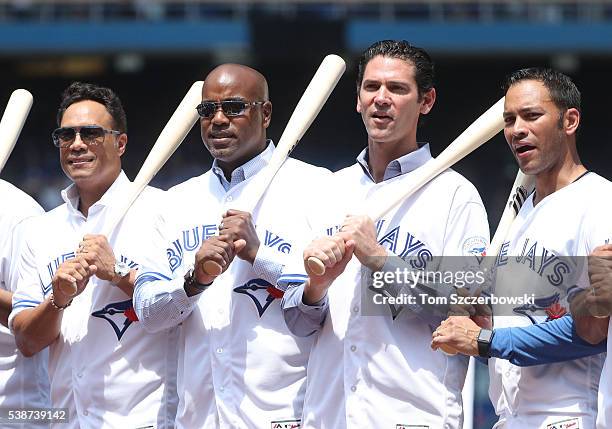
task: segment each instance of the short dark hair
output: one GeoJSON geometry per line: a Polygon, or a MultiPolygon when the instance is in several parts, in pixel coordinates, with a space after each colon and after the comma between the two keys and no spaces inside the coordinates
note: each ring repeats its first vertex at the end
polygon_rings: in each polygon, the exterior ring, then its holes
{"type": "Polygon", "coordinates": [[[368,62],[376,56],[380,56],[400,59],[413,64],[415,68],[415,80],[417,84],[419,97],[420,98],[428,91],[434,87],[434,64],[428,53],[423,49],[412,45],[408,42],[404,40],[382,40],[374,43],[364,51],[360,58],[358,67],[357,86],[357,92],[360,89],[363,79],[364,72],[368,62]]]}
{"type": "Polygon", "coordinates": [[[535,67],[521,69],[507,76],[503,86],[504,93],[506,93],[511,86],[525,80],[533,80],[541,82],[547,88],[552,100],[563,114],[568,108],[575,108],[581,112],[581,93],[571,79],[566,75],[558,71],[547,68],[535,67]]]}
{"type": "Polygon", "coordinates": [[[63,115],[69,106],[80,101],[89,100],[97,102],[105,106],[106,109],[113,119],[115,129],[123,133],[127,133],[127,121],[125,112],[119,97],[111,89],[88,83],[78,82],[73,82],[70,86],[66,88],[62,94],[60,106],[57,113],[57,123],[60,127],[63,115]]]}

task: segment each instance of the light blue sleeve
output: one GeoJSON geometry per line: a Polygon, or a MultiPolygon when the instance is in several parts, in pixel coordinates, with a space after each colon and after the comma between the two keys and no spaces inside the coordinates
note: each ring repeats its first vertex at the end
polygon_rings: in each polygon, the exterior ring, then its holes
{"type": "Polygon", "coordinates": [[[325,320],[329,308],[327,294],[318,302],[313,305],[308,305],[303,303],[304,283],[308,276],[295,274],[290,276],[284,275],[280,278],[278,284],[284,291],[283,298],[281,304],[284,318],[288,328],[295,336],[302,337],[310,336],[320,330],[325,320]]]}
{"type": "Polygon", "coordinates": [[[580,338],[576,332],[573,318],[568,315],[561,318],[546,322],[523,327],[498,328],[494,330],[495,334],[492,340],[490,352],[491,356],[507,360],[518,366],[529,366],[567,361],[598,354],[606,351],[607,344],[605,340],[596,345],[591,345],[580,338]]]}

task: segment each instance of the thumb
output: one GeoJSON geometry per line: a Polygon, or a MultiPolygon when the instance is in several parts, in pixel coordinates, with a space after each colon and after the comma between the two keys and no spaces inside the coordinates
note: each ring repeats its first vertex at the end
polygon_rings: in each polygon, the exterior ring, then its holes
{"type": "Polygon", "coordinates": [[[234,250],[236,254],[240,253],[246,246],[246,240],[243,239],[239,239],[234,242],[234,250]]]}
{"type": "Polygon", "coordinates": [[[342,259],[341,260],[338,265],[342,266],[346,266],[351,259],[354,253],[355,248],[355,244],[356,244],[354,240],[347,240],[345,244],[345,252],[342,259]]]}
{"type": "Polygon", "coordinates": [[[97,266],[95,265],[90,265],[88,268],[88,272],[89,276],[93,276],[97,271],[97,266]]]}

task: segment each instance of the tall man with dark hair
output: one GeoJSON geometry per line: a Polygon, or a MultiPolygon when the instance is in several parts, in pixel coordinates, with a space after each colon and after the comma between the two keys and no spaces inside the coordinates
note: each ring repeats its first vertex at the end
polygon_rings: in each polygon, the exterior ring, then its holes
{"type": "MultiPolygon", "coordinates": [[[[497,328],[515,334],[540,332],[539,336],[558,335],[560,346],[532,341],[534,350],[530,354],[539,355],[542,363],[554,362],[555,351],[561,361],[568,354],[587,356],[590,351],[582,344],[571,344],[571,319],[554,320],[565,315],[581,298],[580,288],[588,288],[586,256],[612,237],[612,228],[608,219],[612,204],[603,196],[612,194],[612,183],[585,168],[580,160],[576,146],[576,135],[580,122],[580,93],[569,77],[551,69],[531,68],[517,71],[507,78],[504,114],[506,140],[522,171],[536,177],[536,189],[523,205],[500,251],[494,293],[499,296],[535,295],[534,304],[496,308],[494,320],[495,330],[483,336],[484,331],[468,318],[453,317],[442,323],[434,334],[433,346],[448,345],[462,353],[489,357],[497,328]],[[531,325],[545,323],[540,330],[531,325]]],[[[554,363],[527,368],[520,368],[505,360],[493,359],[489,361],[491,399],[500,418],[499,427],[510,428],[595,427],[597,389],[604,357],[600,354],[560,363],[554,363]]],[[[601,351],[601,346],[592,352],[601,351]]]]}
{"type": "Polygon", "coordinates": [[[136,269],[143,260],[139,240],[144,234],[146,219],[152,218],[163,193],[151,188],[145,189],[121,223],[108,238],[94,233],[104,230],[117,204],[129,190],[129,180],[121,169],[121,158],[127,146],[126,116],[119,99],[110,89],[82,83],[73,83],[64,92],[57,118],[59,127],[52,134],[53,143],[59,148],[60,163],[64,172],[74,183],[61,193],[66,204],[26,223],[26,234],[18,267],[17,289],[13,297],[13,309],[9,322],[15,334],[18,347],[24,355],[31,356],[50,346],[49,371],[53,407],[68,408],[69,427],[173,427],[176,404],[176,330],[166,330],[156,334],[145,333],[135,316],[131,300],[136,269]],[[76,294],[72,297],[65,292],[76,286],[76,294]]]}
{"type": "Polygon", "coordinates": [[[206,76],[202,91],[202,103],[198,106],[202,140],[214,159],[210,170],[168,190],[171,200],[160,240],[167,243],[167,256],[139,271],[135,294],[135,309],[146,328],[153,331],[182,324],[183,343],[179,363],[179,409],[177,416],[177,428],[275,428],[299,426],[306,381],[306,367],[312,338],[294,338],[284,324],[279,299],[284,293],[275,286],[289,252],[301,252],[299,239],[308,225],[300,210],[289,210],[294,200],[306,205],[313,200],[308,189],[319,189],[329,172],[290,158],[281,168],[261,201],[251,213],[237,210],[249,196],[250,188],[272,157],[274,146],[265,136],[272,114],[267,82],[262,74],[252,68],[237,64],[224,64],[215,68],[206,76]],[[216,278],[203,270],[204,263],[213,260],[223,267],[223,273],[216,278]]]}
{"type": "MultiPolygon", "coordinates": [[[[283,301],[286,322],[295,334],[305,336],[314,335],[316,340],[309,359],[307,391],[304,408],[304,428],[399,427],[462,428],[461,394],[468,363],[467,358],[433,353],[428,346],[435,319],[424,317],[418,305],[395,306],[391,304],[382,306],[375,315],[368,313],[372,296],[361,282],[378,271],[394,272],[394,266],[409,266],[409,260],[424,269],[436,269],[435,256],[470,254],[474,249],[487,246],[489,232],[485,209],[474,186],[454,171],[448,169],[375,224],[368,216],[347,216],[336,235],[316,239],[304,251],[303,260],[316,256],[328,267],[323,277],[307,270],[307,276],[285,270],[280,283],[289,286],[283,301]]],[[[417,126],[420,116],[430,113],[435,101],[433,62],[425,51],[404,41],[381,41],[369,46],[360,59],[357,86],[357,110],[361,115],[368,137],[368,146],[359,154],[356,164],[338,172],[327,186],[328,193],[338,197],[336,211],[345,212],[359,205],[373,204],[394,183],[410,183],[416,169],[431,159],[429,144],[417,143],[417,126]]]]}

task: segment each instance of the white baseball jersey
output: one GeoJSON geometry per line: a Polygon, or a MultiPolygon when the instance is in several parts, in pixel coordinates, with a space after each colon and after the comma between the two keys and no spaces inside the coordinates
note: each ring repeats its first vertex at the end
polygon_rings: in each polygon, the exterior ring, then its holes
{"type": "MultiPolygon", "coordinates": [[[[581,287],[588,286],[586,255],[611,237],[612,227],[604,228],[604,212],[608,216],[612,205],[603,196],[612,194],[612,183],[593,173],[588,173],[576,181],[546,197],[534,207],[532,194],[525,202],[511,228],[498,256],[495,292],[496,296],[521,296],[533,294],[533,302],[503,308],[494,306],[494,327],[524,326],[560,317],[569,311],[568,299],[581,287]]],[[[490,384],[490,396],[500,420],[497,427],[513,429],[526,428],[562,428],[583,429],[594,428],[597,409],[597,389],[602,366],[605,355],[597,355],[572,361],[521,368],[505,360],[493,359],[489,360],[490,384]]]]}
{"type": "Polygon", "coordinates": [[[160,260],[156,266],[142,268],[138,278],[135,294],[135,306],[141,320],[153,330],[182,323],[182,345],[180,349],[178,388],[180,398],[177,419],[177,428],[272,428],[299,427],[305,388],[306,367],[312,339],[294,337],[285,325],[279,303],[282,292],[274,287],[288,252],[302,252],[294,237],[303,230],[309,229],[301,212],[292,207],[308,203],[308,184],[316,190],[323,177],[331,176],[328,171],[289,158],[277,174],[262,200],[251,214],[261,243],[253,265],[236,257],[227,271],[215,279],[211,287],[199,295],[187,299],[183,286],[183,275],[194,262],[195,254],[204,240],[217,233],[222,213],[231,208],[240,209],[243,198],[249,196],[250,185],[272,154],[271,145],[264,152],[233,172],[231,187],[226,191],[217,175],[211,171],[168,190],[172,197],[169,231],[171,244],[168,250],[168,259],[160,260]],[[236,184],[235,175],[242,176],[236,184]]]}
{"type": "MultiPolygon", "coordinates": [[[[362,288],[362,267],[355,257],[328,290],[329,311],[315,339],[308,366],[308,383],[304,405],[303,426],[307,428],[396,428],[413,427],[434,429],[447,428],[461,428],[463,419],[461,393],[468,364],[466,356],[450,356],[430,350],[431,335],[435,328],[405,308],[398,313],[390,304],[382,308],[383,315],[362,314],[367,294],[362,288]]],[[[475,187],[455,171],[447,170],[434,179],[388,214],[377,224],[378,241],[391,252],[404,258],[415,257],[426,264],[432,257],[444,255],[463,255],[477,247],[481,248],[487,245],[489,233],[485,209],[475,187]]],[[[362,166],[357,164],[336,173],[332,195],[346,195],[350,201],[343,201],[337,209],[341,211],[373,201],[388,190],[391,183],[411,183],[415,169],[432,158],[427,145],[401,158],[411,168],[403,175],[375,184],[366,174],[362,166]]],[[[292,274],[285,272],[282,277],[292,278],[292,274]]]]}
{"type": "MultiPolygon", "coordinates": [[[[124,292],[110,283],[93,276],[84,290],[63,313],[59,338],[50,345],[49,370],[53,407],[69,408],[70,424],[59,424],[60,428],[172,428],[177,405],[176,384],[178,329],[168,329],[155,334],[147,333],[136,319],[131,300],[124,292]]],[[[29,221],[19,268],[18,286],[13,298],[13,311],[10,317],[10,324],[18,313],[35,307],[48,297],[52,290],[51,282],[54,274],[61,263],[75,256],[76,247],[85,233],[102,233],[117,201],[128,193],[129,180],[123,172],[97,203],[91,206],[86,218],[78,209],[78,196],[74,184],[63,191],[62,196],[66,203],[38,218],[29,221]]],[[[108,239],[116,256],[135,268],[142,262],[141,243],[146,230],[147,220],[154,217],[157,205],[163,204],[164,192],[148,187],[136,201],[126,216],[108,239]]]]}
{"type": "MultiPolygon", "coordinates": [[[[33,357],[27,359],[17,350],[14,337],[6,327],[0,325],[0,407],[15,409],[30,407],[50,407],[48,378],[47,371],[47,350],[33,357]]],[[[45,212],[41,207],[29,196],[7,182],[0,180],[0,196],[2,203],[0,210],[0,288],[13,293],[16,286],[15,282],[17,275],[17,263],[23,230],[16,226],[25,219],[45,212]]],[[[16,428],[15,424],[6,427],[16,428]]]]}

